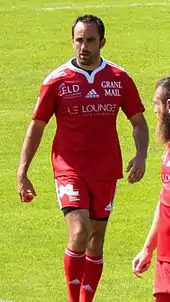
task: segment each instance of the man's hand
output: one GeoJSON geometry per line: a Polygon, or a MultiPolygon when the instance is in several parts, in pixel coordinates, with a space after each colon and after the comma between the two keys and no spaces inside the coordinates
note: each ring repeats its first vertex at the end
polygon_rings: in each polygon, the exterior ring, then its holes
{"type": "Polygon", "coordinates": [[[28,176],[23,176],[17,175],[17,185],[18,191],[20,198],[21,202],[31,202],[36,195],[35,189],[34,188],[32,184],[28,178],[26,177],[28,176]]]}
{"type": "Polygon", "coordinates": [[[142,277],[142,273],[143,273],[149,269],[151,262],[152,257],[152,253],[145,249],[142,249],[133,260],[132,263],[132,270],[135,275],[140,278],[142,277]]]}
{"type": "Polygon", "coordinates": [[[36,195],[36,193],[32,184],[28,178],[27,177],[27,172],[34,156],[36,153],[40,143],[46,123],[40,120],[32,120],[29,125],[23,144],[20,157],[19,166],[17,172],[17,186],[19,195],[22,202],[30,202],[36,195]]]}
{"type": "Polygon", "coordinates": [[[128,177],[128,182],[132,184],[141,180],[144,175],[145,171],[146,161],[146,159],[138,156],[136,156],[129,162],[127,167],[126,172],[129,172],[128,177]]]}

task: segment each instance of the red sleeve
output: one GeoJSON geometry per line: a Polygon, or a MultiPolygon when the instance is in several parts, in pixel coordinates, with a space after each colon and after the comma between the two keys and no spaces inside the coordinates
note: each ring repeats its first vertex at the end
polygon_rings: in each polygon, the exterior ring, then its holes
{"type": "Polygon", "coordinates": [[[32,119],[36,119],[44,121],[46,123],[47,123],[54,113],[56,108],[56,92],[55,85],[44,85],[42,84],[40,91],[40,95],[37,101],[37,103],[33,112],[32,119]]]}
{"type": "Polygon", "coordinates": [[[126,115],[129,120],[133,115],[134,115],[140,112],[144,112],[145,110],[144,105],[143,105],[141,100],[137,89],[132,79],[127,75],[126,74],[126,78],[124,80],[124,85],[123,94],[124,92],[122,105],[121,107],[123,111],[126,115]]]}

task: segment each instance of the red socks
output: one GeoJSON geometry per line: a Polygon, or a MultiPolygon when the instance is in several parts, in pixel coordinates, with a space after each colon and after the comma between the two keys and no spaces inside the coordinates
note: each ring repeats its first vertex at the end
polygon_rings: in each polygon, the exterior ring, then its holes
{"type": "Polygon", "coordinates": [[[73,251],[67,248],[65,251],[64,260],[64,268],[67,282],[69,302],[91,302],[94,296],[102,273],[103,265],[103,261],[102,256],[96,257],[85,256],[85,252],[79,252],[73,251]]]}
{"type": "Polygon", "coordinates": [[[80,252],[72,251],[71,250],[67,248],[65,251],[64,260],[64,268],[67,282],[68,290],[69,302],[79,302],[80,290],[81,283],[84,270],[85,258],[85,254],[84,252],[80,252]]]}
{"type": "Polygon", "coordinates": [[[80,301],[81,302],[90,302],[92,301],[96,291],[98,284],[99,283],[103,268],[103,261],[102,256],[94,257],[86,256],[86,258],[84,272],[81,286],[80,301]]]}

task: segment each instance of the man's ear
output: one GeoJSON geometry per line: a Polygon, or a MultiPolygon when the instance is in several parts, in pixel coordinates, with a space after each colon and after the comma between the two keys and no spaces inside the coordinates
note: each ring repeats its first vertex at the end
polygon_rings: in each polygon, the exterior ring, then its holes
{"type": "Polygon", "coordinates": [[[170,99],[167,99],[167,108],[169,114],[170,112],[170,99]]]}
{"type": "Polygon", "coordinates": [[[104,46],[106,42],[106,39],[104,37],[100,42],[100,48],[101,50],[104,46]]]}

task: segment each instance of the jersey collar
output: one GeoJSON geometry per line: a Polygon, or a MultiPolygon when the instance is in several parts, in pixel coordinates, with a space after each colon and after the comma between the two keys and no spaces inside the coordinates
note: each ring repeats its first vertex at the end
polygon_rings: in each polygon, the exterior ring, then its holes
{"type": "Polygon", "coordinates": [[[102,60],[103,60],[100,66],[92,71],[92,73],[90,74],[86,71],[82,69],[78,68],[72,64],[72,62],[73,58],[67,62],[69,63],[67,64],[69,69],[75,72],[83,74],[86,78],[89,83],[93,83],[94,81],[95,75],[100,71],[104,69],[107,63],[105,59],[103,57],[102,60]]]}

